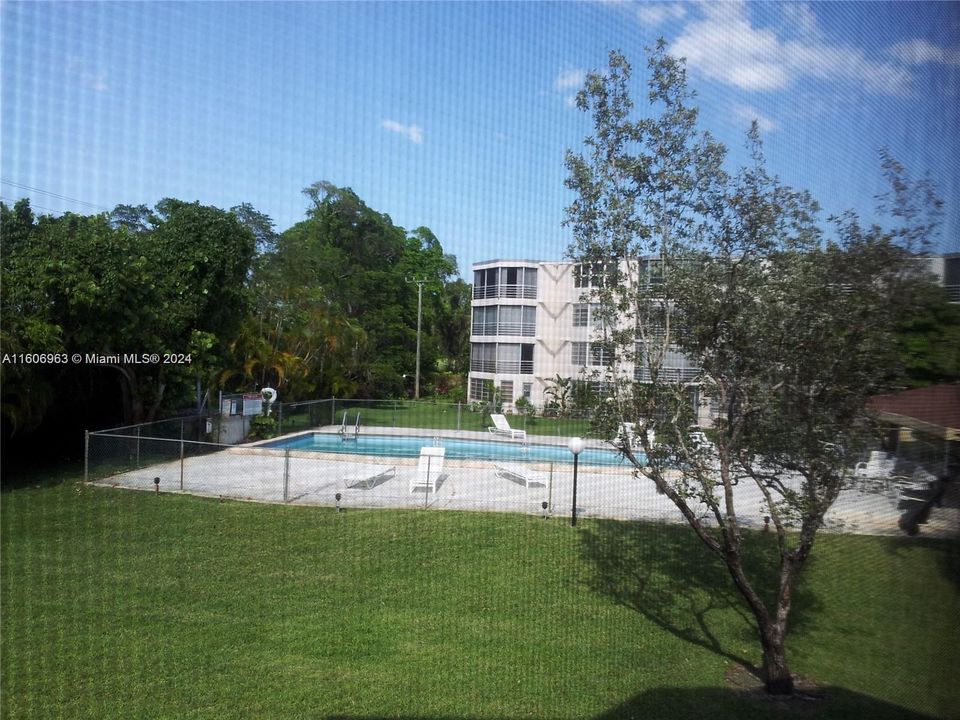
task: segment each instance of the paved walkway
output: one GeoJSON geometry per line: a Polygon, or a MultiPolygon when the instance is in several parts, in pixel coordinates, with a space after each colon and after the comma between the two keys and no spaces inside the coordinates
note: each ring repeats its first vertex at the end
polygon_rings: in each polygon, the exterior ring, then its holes
{"type": "MultiPolygon", "coordinates": [[[[445,509],[542,514],[544,502],[549,514],[569,519],[571,513],[573,482],[572,463],[528,464],[539,480],[528,488],[517,478],[498,477],[493,461],[457,460],[446,459],[436,492],[411,485],[418,478],[416,458],[377,458],[299,451],[288,452],[248,445],[175,460],[113,475],[98,481],[102,484],[154,491],[154,478],[160,478],[159,490],[265,502],[334,506],[339,492],[341,507],[372,508],[445,509]],[[360,477],[372,478],[369,484],[353,484],[360,477]]],[[[580,466],[577,485],[577,513],[581,517],[672,522],[684,521],[675,506],[645,478],[635,476],[629,467],[580,466]]],[[[828,531],[868,534],[903,535],[896,523],[904,511],[894,497],[851,489],[843,491],[825,519],[828,531]]],[[[762,493],[751,483],[742,482],[734,488],[738,517],[744,526],[763,527],[762,493]]],[[[960,502],[947,502],[944,508],[934,508],[927,523],[921,526],[921,536],[960,536],[960,502]]],[[[438,431],[366,427],[366,434],[421,435],[425,445],[432,445],[438,431]]],[[[490,440],[490,434],[465,431],[442,433],[445,438],[490,440]]],[[[567,438],[536,438],[537,442],[565,446],[567,438]]],[[[608,444],[588,440],[590,446],[610,448],[608,444]]],[[[331,427],[319,431],[335,432],[331,427]]]]}

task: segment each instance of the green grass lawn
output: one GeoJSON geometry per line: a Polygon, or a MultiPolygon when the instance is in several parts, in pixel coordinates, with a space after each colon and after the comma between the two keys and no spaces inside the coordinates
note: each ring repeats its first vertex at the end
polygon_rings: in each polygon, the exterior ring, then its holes
{"type": "MultiPolygon", "coordinates": [[[[794,671],[816,681],[827,699],[783,706],[742,696],[728,687],[724,676],[734,664],[759,662],[755,635],[724,574],[682,528],[587,520],[574,530],[563,521],[524,516],[434,511],[365,511],[259,505],[84,486],[71,481],[3,492],[0,510],[2,713],[3,718],[763,718],[897,718],[956,717],[960,696],[956,680],[960,657],[960,554],[956,543],[830,535],[819,539],[798,603],[789,649],[794,671]]],[[[752,535],[751,563],[770,552],[770,536],[752,535]]]]}
{"type": "MultiPolygon", "coordinates": [[[[312,418],[310,408],[304,404],[286,410],[281,419],[281,429],[284,434],[310,428],[320,424],[340,424],[345,410],[348,414],[348,423],[353,425],[359,412],[363,427],[378,426],[454,430],[485,431],[491,424],[488,414],[481,412],[471,412],[465,402],[460,408],[454,403],[424,401],[382,400],[372,401],[350,400],[337,400],[332,414],[330,404],[323,404],[322,408],[314,408],[312,418]]],[[[509,415],[508,420],[514,429],[525,429],[531,435],[554,437],[587,436],[589,432],[589,420],[581,418],[556,418],[515,415],[509,415]]]]}

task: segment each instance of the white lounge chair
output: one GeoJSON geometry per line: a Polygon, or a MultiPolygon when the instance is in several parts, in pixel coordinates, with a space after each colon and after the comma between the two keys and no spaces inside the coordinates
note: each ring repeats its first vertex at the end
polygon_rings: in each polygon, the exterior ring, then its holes
{"type": "Polygon", "coordinates": [[[488,431],[495,435],[506,435],[513,439],[526,439],[526,431],[522,430],[516,430],[511,428],[504,414],[491,414],[491,419],[494,423],[494,427],[488,427],[488,431]]]}
{"type": "MultiPolygon", "coordinates": [[[[618,434],[613,443],[615,445],[621,445],[625,442],[633,449],[642,448],[642,443],[636,433],[636,424],[632,422],[624,422],[619,424],[618,434]]],[[[646,432],[650,446],[655,445],[655,431],[649,428],[646,432]]]]}
{"type": "Polygon", "coordinates": [[[441,447],[423,447],[421,449],[418,467],[415,475],[411,476],[410,483],[410,493],[419,487],[425,487],[435,493],[439,482],[443,474],[443,467],[445,448],[441,447]]]}
{"type": "Polygon", "coordinates": [[[546,486],[546,479],[543,474],[535,471],[524,465],[511,463],[494,463],[496,477],[512,481],[518,481],[523,483],[525,487],[529,490],[531,485],[537,485],[546,486]]]}
{"type": "Polygon", "coordinates": [[[365,463],[350,463],[348,467],[344,467],[341,477],[346,487],[350,488],[361,487],[372,489],[378,482],[390,479],[396,476],[396,467],[381,464],[365,463]]]}

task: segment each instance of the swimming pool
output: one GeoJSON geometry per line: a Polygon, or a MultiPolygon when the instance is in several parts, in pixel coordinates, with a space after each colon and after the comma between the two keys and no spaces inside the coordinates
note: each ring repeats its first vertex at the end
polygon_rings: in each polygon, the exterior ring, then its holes
{"type": "MultiPolygon", "coordinates": [[[[312,433],[284,440],[278,440],[258,446],[294,450],[385,457],[419,457],[421,447],[438,444],[445,447],[447,459],[470,459],[515,462],[551,462],[572,464],[572,455],[566,446],[530,445],[506,441],[461,440],[441,437],[437,440],[425,437],[406,436],[362,435],[356,440],[343,441],[339,435],[327,433],[312,433]]],[[[615,466],[628,464],[621,454],[611,449],[588,448],[581,452],[579,462],[588,465],[615,466]]]]}

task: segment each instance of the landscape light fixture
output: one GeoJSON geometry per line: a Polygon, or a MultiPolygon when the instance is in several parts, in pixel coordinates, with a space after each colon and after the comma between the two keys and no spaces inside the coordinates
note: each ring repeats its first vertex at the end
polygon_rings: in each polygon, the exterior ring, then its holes
{"type": "Polygon", "coordinates": [[[577,490],[578,468],[578,457],[585,447],[585,443],[583,439],[579,437],[572,437],[568,443],[568,448],[573,455],[574,460],[573,475],[573,491],[571,521],[571,526],[576,526],[576,502],[577,490]]]}
{"type": "Polygon", "coordinates": [[[157,496],[159,493],[159,487],[160,479],[159,477],[155,477],[153,481],[155,485],[155,489],[157,496]]]}
{"type": "Polygon", "coordinates": [[[341,493],[337,492],[335,495],[336,505],[336,512],[339,513],[341,512],[340,502],[342,497],[341,493]]]}
{"type": "Polygon", "coordinates": [[[547,501],[542,501],[541,506],[543,511],[543,515],[542,516],[544,520],[546,520],[548,516],[547,510],[548,506],[548,505],[547,501]]]}

